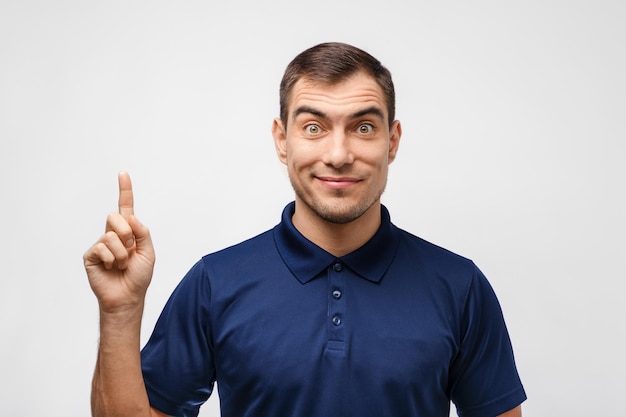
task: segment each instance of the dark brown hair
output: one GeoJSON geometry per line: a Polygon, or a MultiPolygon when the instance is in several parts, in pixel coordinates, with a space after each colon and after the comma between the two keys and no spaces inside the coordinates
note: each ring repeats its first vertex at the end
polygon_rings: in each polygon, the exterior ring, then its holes
{"type": "Polygon", "coordinates": [[[304,51],[294,58],[287,67],[280,84],[280,117],[286,129],[288,119],[288,107],[291,93],[296,83],[303,78],[316,82],[331,84],[336,84],[361,71],[372,76],[381,88],[386,100],[389,127],[395,119],[395,91],[390,72],[378,60],[368,53],[351,45],[343,43],[332,42],[319,44],[304,51]]]}

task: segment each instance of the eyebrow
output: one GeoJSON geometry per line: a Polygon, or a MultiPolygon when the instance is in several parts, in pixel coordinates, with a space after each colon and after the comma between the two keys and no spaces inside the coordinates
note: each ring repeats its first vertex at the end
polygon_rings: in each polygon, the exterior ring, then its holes
{"type": "Polygon", "coordinates": [[[373,115],[377,116],[384,121],[385,117],[380,107],[372,106],[370,107],[357,112],[350,117],[354,119],[362,117],[368,115],[373,115]]]}
{"type": "Polygon", "coordinates": [[[314,108],[309,106],[300,106],[294,110],[293,117],[293,119],[295,119],[301,114],[307,113],[322,118],[327,119],[328,117],[325,113],[314,108]]]}
{"type": "MultiPolygon", "coordinates": [[[[375,106],[371,106],[355,113],[349,116],[351,120],[352,119],[356,119],[368,115],[373,115],[377,116],[384,121],[385,117],[380,108],[375,106]]],[[[301,114],[307,113],[324,119],[328,119],[328,115],[325,113],[319,110],[309,106],[300,106],[294,110],[293,119],[297,118],[301,114]]]]}

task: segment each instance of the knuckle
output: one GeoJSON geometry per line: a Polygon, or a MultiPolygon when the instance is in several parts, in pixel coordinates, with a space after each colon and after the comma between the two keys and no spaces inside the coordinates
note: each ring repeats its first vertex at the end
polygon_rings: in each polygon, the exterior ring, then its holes
{"type": "Polygon", "coordinates": [[[108,215],[106,220],[107,224],[113,223],[116,222],[119,217],[119,213],[115,212],[110,212],[108,215]]]}
{"type": "Polygon", "coordinates": [[[104,242],[108,244],[114,244],[118,241],[120,241],[119,235],[114,231],[110,230],[112,231],[107,231],[103,236],[102,238],[102,242],[104,242]]]}
{"type": "Polygon", "coordinates": [[[123,242],[120,237],[117,233],[113,231],[108,231],[103,237],[100,243],[101,247],[99,250],[101,259],[103,259],[104,253],[106,253],[108,257],[107,259],[113,259],[117,261],[125,262],[129,256],[128,252],[124,246],[123,242]]]}
{"type": "Polygon", "coordinates": [[[88,250],[83,254],[83,259],[85,266],[92,266],[98,264],[110,262],[113,257],[113,255],[105,243],[98,241],[88,250]]]}

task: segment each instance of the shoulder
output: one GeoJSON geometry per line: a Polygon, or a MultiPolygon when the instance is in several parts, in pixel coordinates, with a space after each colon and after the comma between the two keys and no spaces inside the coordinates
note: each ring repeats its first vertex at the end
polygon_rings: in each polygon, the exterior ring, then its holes
{"type": "Polygon", "coordinates": [[[410,256],[413,261],[419,263],[420,266],[440,271],[454,272],[453,271],[472,273],[476,270],[476,266],[472,260],[443,247],[426,240],[402,229],[398,229],[400,234],[399,251],[404,253],[405,256],[410,256]]]}
{"type": "Polygon", "coordinates": [[[191,298],[201,298],[207,301],[213,298],[216,292],[229,293],[225,288],[233,287],[234,292],[238,285],[244,285],[244,281],[257,277],[260,271],[266,271],[277,267],[276,257],[272,231],[271,229],[256,236],[226,248],[202,256],[187,272],[177,286],[173,294],[187,300],[191,298]]]}
{"type": "Polygon", "coordinates": [[[233,285],[237,282],[242,284],[251,280],[261,280],[269,276],[282,273],[284,265],[275,244],[273,228],[258,235],[234,245],[203,256],[199,262],[203,272],[204,278],[211,282],[211,286],[218,285],[233,285]]]}
{"type": "Polygon", "coordinates": [[[408,276],[418,277],[420,281],[428,286],[429,290],[444,297],[452,296],[460,305],[464,305],[473,291],[478,290],[482,292],[481,286],[489,285],[486,278],[477,266],[473,260],[408,232],[400,229],[400,238],[395,262],[396,270],[408,276]]]}
{"type": "Polygon", "coordinates": [[[262,233],[236,244],[203,256],[201,261],[208,265],[216,262],[223,263],[240,262],[244,259],[257,256],[263,256],[268,252],[274,250],[275,245],[274,245],[272,229],[270,229],[262,233]]]}
{"type": "Polygon", "coordinates": [[[188,271],[183,279],[183,283],[190,281],[204,281],[216,272],[216,269],[221,270],[230,271],[237,270],[247,263],[255,263],[254,258],[265,257],[274,247],[272,234],[272,230],[268,230],[258,235],[236,244],[202,256],[188,271]]]}

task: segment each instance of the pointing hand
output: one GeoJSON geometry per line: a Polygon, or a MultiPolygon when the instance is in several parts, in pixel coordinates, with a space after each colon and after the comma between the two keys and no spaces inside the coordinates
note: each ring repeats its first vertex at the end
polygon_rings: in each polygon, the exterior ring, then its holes
{"type": "Polygon", "coordinates": [[[128,173],[122,172],[119,176],[119,211],[110,214],[107,219],[105,233],[83,256],[84,264],[91,287],[97,297],[102,312],[111,313],[123,312],[125,309],[143,306],[144,297],[151,280],[155,261],[155,254],[149,230],[137,220],[134,214],[134,201],[131,181],[128,173]]]}

